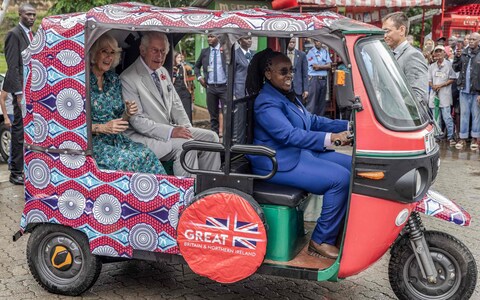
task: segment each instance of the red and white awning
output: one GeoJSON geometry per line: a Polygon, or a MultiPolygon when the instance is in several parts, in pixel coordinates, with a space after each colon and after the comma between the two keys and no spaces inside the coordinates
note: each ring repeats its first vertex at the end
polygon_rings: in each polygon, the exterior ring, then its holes
{"type": "Polygon", "coordinates": [[[320,7],[441,7],[442,3],[442,0],[274,0],[272,3],[272,7],[275,9],[280,9],[298,6],[299,5],[317,5],[320,7]]]}

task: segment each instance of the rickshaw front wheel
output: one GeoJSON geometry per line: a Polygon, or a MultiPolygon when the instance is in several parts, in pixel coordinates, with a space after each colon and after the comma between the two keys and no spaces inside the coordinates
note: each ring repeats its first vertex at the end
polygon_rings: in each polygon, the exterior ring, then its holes
{"type": "Polygon", "coordinates": [[[403,235],[393,246],[391,252],[391,258],[389,264],[389,278],[391,286],[396,296],[401,300],[408,300],[412,299],[425,300],[442,300],[469,299],[474,291],[477,279],[477,267],[473,256],[467,247],[461,242],[452,236],[443,232],[431,231],[425,231],[424,235],[433,259],[434,264],[438,274],[436,283],[429,283],[423,276],[415,256],[409,239],[408,234],[403,235]]]}
{"type": "Polygon", "coordinates": [[[90,288],[96,281],[101,271],[102,264],[100,258],[91,254],[88,241],[85,235],[81,232],[72,228],[60,225],[52,224],[41,224],[34,229],[29,238],[27,246],[27,258],[29,268],[34,278],[43,288],[52,293],[73,296],[79,295],[90,288]]]}

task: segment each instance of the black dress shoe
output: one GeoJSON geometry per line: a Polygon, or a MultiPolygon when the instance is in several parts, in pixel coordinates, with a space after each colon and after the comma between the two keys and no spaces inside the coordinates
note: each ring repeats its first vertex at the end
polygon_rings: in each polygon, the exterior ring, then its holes
{"type": "Polygon", "coordinates": [[[24,185],[24,179],[22,175],[15,175],[11,174],[9,178],[9,180],[12,184],[19,185],[24,185]]]}

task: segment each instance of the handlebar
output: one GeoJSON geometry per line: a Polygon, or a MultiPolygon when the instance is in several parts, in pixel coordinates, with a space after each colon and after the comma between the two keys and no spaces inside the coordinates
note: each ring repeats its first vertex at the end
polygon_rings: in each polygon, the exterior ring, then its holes
{"type": "MultiPolygon", "coordinates": [[[[259,179],[264,179],[262,180],[270,179],[276,172],[278,168],[276,157],[275,159],[276,151],[265,146],[249,145],[236,144],[236,145],[231,146],[230,151],[234,153],[256,155],[261,155],[269,157],[272,162],[272,171],[265,175],[246,174],[236,173],[229,173],[229,175],[259,179]]],[[[183,144],[182,148],[183,148],[180,159],[182,167],[188,172],[192,174],[208,174],[227,175],[227,173],[223,171],[201,170],[197,169],[193,169],[186,165],[185,157],[188,152],[194,150],[198,151],[221,152],[225,152],[225,148],[223,144],[213,142],[199,141],[192,140],[194,141],[189,141],[183,144]]]]}
{"type": "MultiPolygon", "coordinates": [[[[340,139],[338,139],[334,141],[334,145],[336,146],[340,146],[342,143],[340,139]]],[[[349,139],[351,143],[352,143],[354,136],[353,132],[351,135],[350,133],[347,137],[348,141],[349,139]]]]}

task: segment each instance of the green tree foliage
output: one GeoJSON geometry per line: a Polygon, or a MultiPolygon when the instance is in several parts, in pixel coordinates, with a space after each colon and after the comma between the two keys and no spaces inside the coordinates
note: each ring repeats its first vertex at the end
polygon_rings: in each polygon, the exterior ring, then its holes
{"type": "MultiPolygon", "coordinates": [[[[58,0],[53,6],[51,10],[51,14],[60,14],[78,12],[85,12],[89,10],[94,7],[115,3],[123,2],[126,0],[58,0]]],[[[142,3],[150,4],[161,7],[174,7],[189,6],[192,0],[143,0],[142,3]]]]}
{"type": "MultiPolygon", "coordinates": [[[[421,22],[416,24],[411,25],[409,33],[410,34],[414,36],[414,45],[418,47],[420,47],[420,43],[422,40],[422,24],[421,22]]],[[[405,11],[408,17],[412,17],[418,15],[422,15],[422,8],[418,7],[414,7],[405,11]]],[[[430,19],[424,21],[424,35],[425,35],[431,32],[432,26],[432,20],[430,17],[430,19]]]]}
{"type": "MultiPolygon", "coordinates": [[[[0,53],[3,53],[4,49],[4,44],[5,38],[9,30],[10,30],[19,24],[19,17],[18,12],[14,11],[16,12],[7,12],[3,21],[0,25],[0,53]]],[[[40,24],[41,20],[45,17],[47,12],[37,11],[37,19],[33,27],[33,31],[36,32],[40,24]]]]}

